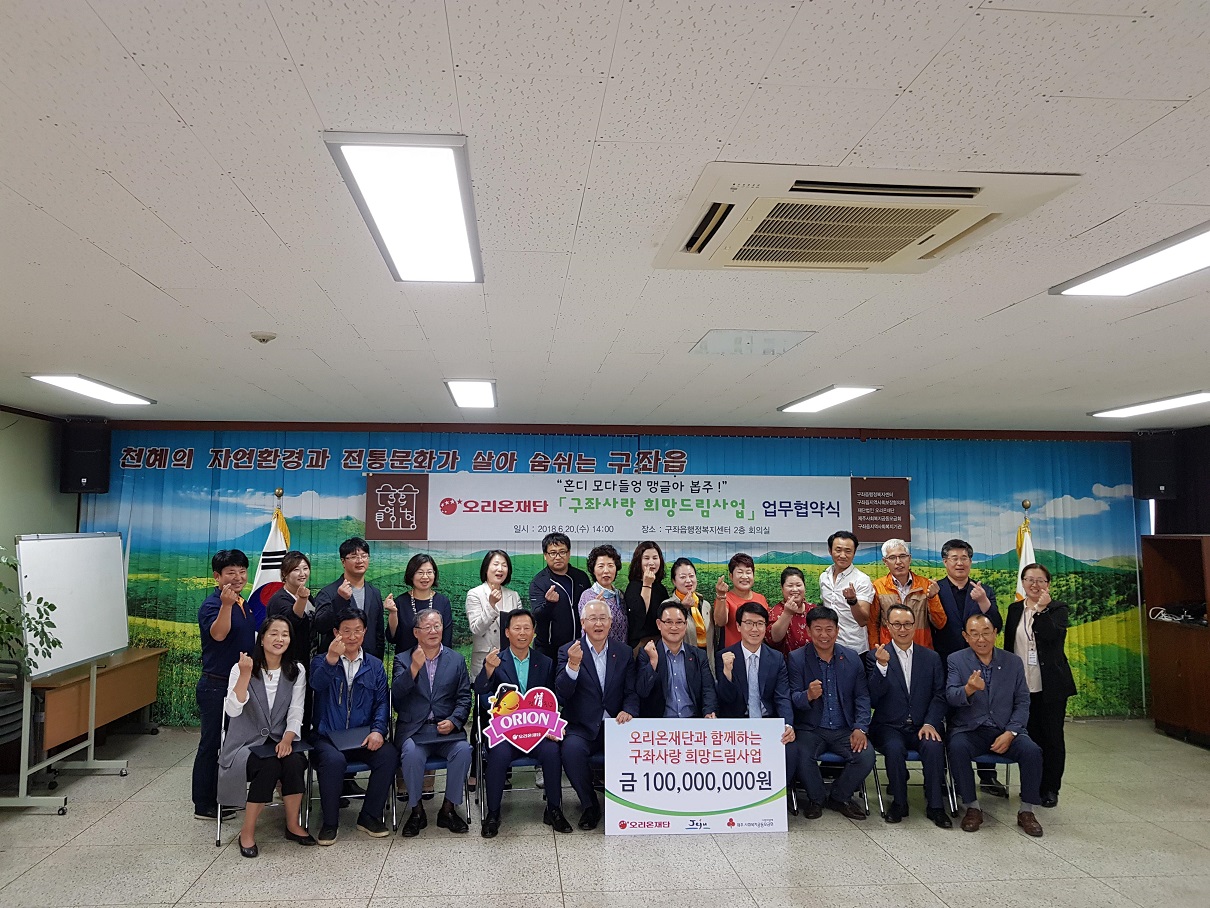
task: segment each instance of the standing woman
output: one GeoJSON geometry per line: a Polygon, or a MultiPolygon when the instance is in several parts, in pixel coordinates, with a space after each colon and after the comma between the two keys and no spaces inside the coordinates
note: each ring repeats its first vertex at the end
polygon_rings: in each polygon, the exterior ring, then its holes
{"type": "Polygon", "coordinates": [[[402,594],[397,603],[393,594],[388,596],[382,603],[388,617],[388,638],[394,642],[396,653],[412,649],[417,645],[414,629],[417,612],[432,608],[441,614],[444,628],[441,644],[447,647],[453,647],[453,627],[452,606],[448,597],[435,589],[439,579],[438,568],[433,558],[428,554],[418,553],[410,559],[405,569],[404,582],[411,590],[402,594]]]}
{"type": "Polygon", "coordinates": [[[240,854],[251,859],[259,855],[254,836],[257,821],[264,806],[272,801],[275,788],[280,781],[285,811],[285,837],[302,845],[316,845],[316,840],[298,823],[304,787],[305,760],[302,753],[293,753],[292,742],[300,737],[306,684],[304,667],[286,657],[291,644],[291,624],[284,616],[268,617],[263,621],[251,656],[242,653],[237,664],[231,668],[224,710],[230,721],[219,754],[218,801],[221,806],[246,806],[244,822],[239,835],[240,854]],[[258,756],[250,751],[256,745],[267,745],[273,749],[272,756],[258,756]]]}
{"type": "Polygon", "coordinates": [[[1039,563],[1031,563],[1020,572],[1026,598],[1009,605],[1004,631],[1004,649],[1022,658],[1030,694],[1028,735],[1042,750],[1041,806],[1049,808],[1056,807],[1065,763],[1064,723],[1068,698],[1078,692],[1064,649],[1070,608],[1064,603],[1052,600],[1049,592],[1050,572],[1039,563]]]}
{"type": "Polygon", "coordinates": [[[596,599],[604,600],[610,609],[612,620],[609,638],[623,644],[628,644],[630,633],[626,605],[621,592],[616,589],[614,582],[621,569],[621,556],[613,546],[607,544],[594,547],[587,556],[586,563],[589,573],[594,579],[592,586],[582,594],[577,605],[577,610],[581,613],[586,603],[596,599]]]}
{"type": "Polygon", "coordinates": [[[501,617],[522,606],[518,593],[506,587],[512,576],[512,568],[510,556],[502,550],[491,550],[486,553],[481,563],[480,572],[481,585],[468,590],[465,604],[468,623],[473,639],[471,662],[471,677],[477,678],[488,653],[495,649],[502,649],[508,645],[506,640],[502,647],[501,617]]]}
{"type": "MultiPolygon", "coordinates": [[[[694,564],[690,559],[681,557],[674,562],[671,573],[674,586],[673,597],[680,601],[689,611],[689,632],[686,636],[686,641],[707,652],[709,666],[714,667],[714,629],[712,625],[710,608],[705,606],[696,592],[698,580],[694,564]]],[[[653,602],[653,607],[648,613],[648,624],[653,638],[659,635],[655,624],[656,612],[660,610],[661,602],[653,602]]]]}
{"type": "Polygon", "coordinates": [[[309,664],[311,652],[311,619],[314,609],[307,586],[311,569],[310,562],[306,555],[299,551],[292,550],[284,554],[281,565],[281,574],[284,585],[270,599],[266,606],[267,617],[282,617],[290,624],[290,645],[286,655],[287,662],[298,662],[304,665],[309,664]]]}
{"type": "Polygon", "coordinates": [[[782,601],[772,606],[769,611],[769,623],[766,634],[766,642],[785,656],[809,643],[810,639],[806,615],[814,606],[805,600],[805,581],[803,572],[798,567],[788,566],[781,572],[782,601]]]}
{"type": "Polygon", "coordinates": [[[637,647],[645,637],[652,640],[656,635],[654,615],[649,623],[648,618],[653,606],[657,606],[670,596],[663,582],[665,571],[665,561],[661,548],[653,541],[640,542],[634,551],[628,574],[629,582],[624,592],[624,601],[627,613],[628,629],[628,643],[633,648],[637,647]]]}

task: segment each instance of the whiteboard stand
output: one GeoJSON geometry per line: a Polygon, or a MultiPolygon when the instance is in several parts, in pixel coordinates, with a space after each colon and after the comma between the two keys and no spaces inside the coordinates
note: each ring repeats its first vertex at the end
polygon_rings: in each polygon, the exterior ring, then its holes
{"type": "MultiPolygon", "coordinates": [[[[119,533],[98,533],[94,534],[37,534],[16,537],[22,600],[31,592],[58,604],[61,624],[57,629],[63,647],[51,655],[49,666],[40,666],[39,676],[88,662],[89,666],[89,716],[85,740],[31,766],[30,756],[33,728],[33,698],[31,677],[24,678],[22,730],[17,797],[0,797],[0,807],[54,807],[61,816],[66,813],[67,796],[29,796],[29,776],[55,766],[71,755],[86,750],[86,758],[69,762],[60,769],[111,772],[124,776],[128,774],[128,761],[95,759],[97,661],[129,646],[125,593],[125,566],[119,533]],[[91,616],[103,622],[92,628],[79,619],[91,616]]],[[[51,780],[50,787],[57,787],[57,781],[51,780]]]]}

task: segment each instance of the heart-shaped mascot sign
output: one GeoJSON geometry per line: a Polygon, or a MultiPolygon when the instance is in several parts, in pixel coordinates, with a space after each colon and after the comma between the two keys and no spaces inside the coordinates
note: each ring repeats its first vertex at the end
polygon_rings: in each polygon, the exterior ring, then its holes
{"type": "Polygon", "coordinates": [[[559,715],[557,698],[551,690],[541,687],[532,688],[523,695],[514,685],[503,684],[499,688],[491,701],[491,714],[489,722],[484,730],[489,748],[506,741],[525,753],[530,753],[546,736],[556,741],[562,740],[567,723],[559,715]]]}

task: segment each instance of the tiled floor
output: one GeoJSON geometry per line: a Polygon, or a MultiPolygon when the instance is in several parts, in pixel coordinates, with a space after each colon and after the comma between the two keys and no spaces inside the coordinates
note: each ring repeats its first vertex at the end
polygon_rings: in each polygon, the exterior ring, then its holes
{"type": "Polygon", "coordinates": [[[194,821],[188,795],[196,733],[166,728],[157,737],[114,735],[100,755],[130,760],[129,777],[63,774],[60,790],[69,797],[69,814],[0,810],[0,906],[230,905],[234,902],[325,908],[456,908],[489,897],[494,908],[651,908],[653,890],[679,890],[676,904],[702,908],[892,905],[905,908],[948,905],[957,908],[1131,908],[1178,908],[1210,905],[1210,752],[1157,735],[1149,722],[1104,720],[1068,724],[1069,766],[1059,808],[1040,812],[1046,836],[1034,841],[1016,831],[1014,802],[984,800],[990,820],[978,834],[938,830],[924,819],[919,789],[912,789],[912,816],[896,827],[875,816],[858,823],[830,814],[814,822],[791,816],[789,834],[618,839],[596,832],[557,836],[541,824],[541,803],[533,791],[506,795],[505,824],[497,840],[453,835],[432,825],[416,839],[370,839],[352,828],[353,811],[346,812],[339,842],[334,847],[304,849],[280,839],[280,812],[266,811],[259,835],[260,859],[242,860],[234,843],[237,821],[226,823],[223,848],[214,847],[213,825],[194,821]]]}

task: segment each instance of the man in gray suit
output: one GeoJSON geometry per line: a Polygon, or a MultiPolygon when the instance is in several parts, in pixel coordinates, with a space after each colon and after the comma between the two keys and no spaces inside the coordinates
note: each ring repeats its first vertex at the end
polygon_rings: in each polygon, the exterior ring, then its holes
{"type": "Polygon", "coordinates": [[[1018,824],[1029,836],[1040,837],[1044,832],[1035,815],[1035,808],[1039,803],[1042,760],[1041,749],[1027,735],[1030,697],[1022,660],[995,647],[996,628],[985,614],[972,614],[966,620],[963,635],[970,648],[952,653],[949,658],[946,699],[953,711],[949,737],[950,770],[966,812],[960,826],[966,832],[976,832],[983,823],[983,814],[976,796],[972,760],[988,752],[1009,756],[1020,766],[1021,796],[1018,824]]]}
{"type": "Polygon", "coordinates": [[[415,837],[428,823],[421,800],[425,762],[433,757],[447,760],[446,789],[443,803],[436,819],[437,825],[456,833],[467,833],[468,825],[458,813],[472,759],[472,749],[465,736],[464,727],[469,715],[472,699],[471,685],[464,658],[457,651],[442,646],[443,622],[441,614],[433,609],[423,609],[416,615],[414,629],[418,643],[413,649],[399,654],[395,657],[392,692],[397,717],[397,741],[401,754],[401,769],[407,788],[411,813],[400,833],[405,837],[415,837]]]}

